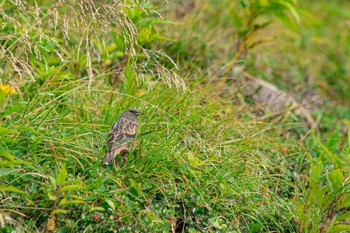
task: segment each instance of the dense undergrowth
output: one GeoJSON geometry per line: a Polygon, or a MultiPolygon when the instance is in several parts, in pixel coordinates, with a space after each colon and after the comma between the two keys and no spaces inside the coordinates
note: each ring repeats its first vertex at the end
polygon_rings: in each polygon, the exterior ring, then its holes
{"type": "Polygon", "coordinates": [[[302,6],[310,12],[303,11],[294,1],[247,1],[239,0],[222,3],[193,1],[187,2],[178,1],[165,5],[156,2],[139,4],[136,0],[108,3],[68,1],[53,3],[28,1],[18,2],[3,1],[1,5],[0,66],[0,232],[169,232],[345,232],[350,230],[349,214],[350,190],[350,153],[347,117],[350,113],[347,103],[346,63],[342,60],[334,72],[323,75],[329,64],[320,59],[301,67],[303,51],[318,59],[319,47],[299,47],[289,42],[300,32],[303,36],[309,29],[299,24],[314,9],[311,3],[302,6]],[[320,129],[315,132],[292,115],[269,121],[260,120],[256,115],[257,107],[246,103],[238,92],[242,70],[276,83],[280,88],[303,87],[306,81],[323,102],[313,114],[318,120],[320,129]],[[127,162],[117,158],[116,166],[101,166],[105,155],[107,132],[122,111],[132,107],[142,110],[138,135],[139,143],[129,155],[127,162]],[[288,52],[285,60],[279,59],[281,48],[294,48],[288,52]],[[333,99],[321,94],[337,91],[333,99]],[[339,76],[340,84],[331,79],[332,74],[339,76]],[[273,40],[285,42],[271,47],[273,40]],[[312,77],[317,81],[303,80],[304,76],[312,77]],[[319,66],[325,67],[323,71],[315,72],[319,66]],[[288,61],[296,66],[294,71],[288,61]]]}

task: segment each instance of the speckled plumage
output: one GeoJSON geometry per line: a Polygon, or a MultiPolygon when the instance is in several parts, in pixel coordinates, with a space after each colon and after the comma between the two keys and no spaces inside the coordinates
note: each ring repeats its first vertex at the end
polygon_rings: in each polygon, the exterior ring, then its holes
{"type": "Polygon", "coordinates": [[[135,109],[129,109],[124,112],[121,115],[109,131],[107,144],[108,148],[107,154],[102,164],[108,165],[112,162],[116,155],[121,154],[128,153],[133,142],[138,128],[138,116],[142,113],[135,109]]]}

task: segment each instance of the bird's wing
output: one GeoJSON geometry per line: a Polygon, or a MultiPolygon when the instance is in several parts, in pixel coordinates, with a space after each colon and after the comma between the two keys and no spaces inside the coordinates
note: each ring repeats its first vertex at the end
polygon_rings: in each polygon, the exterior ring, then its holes
{"type": "Polygon", "coordinates": [[[103,163],[107,165],[111,163],[116,155],[121,153],[122,151],[130,149],[129,148],[129,144],[133,141],[138,127],[137,123],[129,120],[125,118],[120,118],[112,127],[109,132],[108,137],[109,138],[107,143],[108,147],[108,151],[103,163]]]}
{"type": "Polygon", "coordinates": [[[107,144],[111,150],[117,147],[122,146],[129,143],[133,141],[137,130],[138,124],[125,118],[121,118],[113,125],[109,132],[108,137],[109,138],[107,144]]]}

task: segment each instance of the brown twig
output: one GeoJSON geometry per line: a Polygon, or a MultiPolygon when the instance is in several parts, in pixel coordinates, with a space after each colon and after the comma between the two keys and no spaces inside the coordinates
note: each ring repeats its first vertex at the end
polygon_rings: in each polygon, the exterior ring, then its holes
{"type": "Polygon", "coordinates": [[[247,25],[248,28],[250,29],[248,33],[240,39],[238,41],[236,45],[237,50],[231,61],[226,64],[225,71],[225,76],[226,76],[239,59],[247,54],[248,50],[247,45],[248,45],[248,41],[252,38],[259,29],[259,27],[255,26],[254,23],[257,17],[257,15],[253,14],[249,19],[247,25]]]}

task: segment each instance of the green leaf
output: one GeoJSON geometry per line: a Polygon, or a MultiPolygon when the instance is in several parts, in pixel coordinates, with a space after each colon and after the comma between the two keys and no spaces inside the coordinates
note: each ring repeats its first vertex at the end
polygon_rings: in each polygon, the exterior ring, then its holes
{"type": "Polygon", "coordinates": [[[349,231],[350,231],[350,225],[340,224],[338,225],[336,225],[330,228],[330,230],[329,228],[327,232],[338,233],[349,231]]]}
{"type": "Polygon", "coordinates": [[[350,206],[350,192],[344,188],[343,191],[342,195],[340,199],[336,204],[337,208],[341,209],[342,208],[349,208],[350,206]]]}
{"type": "Polygon", "coordinates": [[[32,163],[22,160],[13,160],[11,161],[0,161],[0,166],[8,166],[17,165],[26,164],[30,164],[32,163]]]}
{"type": "Polygon", "coordinates": [[[15,132],[5,127],[0,126],[0,137],[7,135],[14,134],[15,132]]]}
{"type": "Polygon", "coordinates": [[[321,163],[317,163],[316,165],[312,167],[310,173],[310,177],[316,182],[318,179],[321,173],[322,173],[323,167],[321,163]]]}
{"type": "Polygon", "coordinates": [[[308,182],[310,187],[311,187],[312,190],[319,189],[318,183],[315,181],[318,181],[311,178],[312,177],[308,177],[306,178],[308,182]]]}
{"type": "Polygon", "coordinates": [[[130,180],[131,186],[129,189],[129,192],[136,197],[140,195],[141,192],[142,194],[142,191],[141,184],[133,180],[130,180]]]}
{"type": "Polygon", "coordinates": [[[13,186],[10,186],[0,185],[0,191],[6,191],[13,192],[17,193],[26,194],[24,191],[20,190],[13,186]]]}
{"type": "Polygon", "coordinates": [[[113,210],[115,210],[115,206],[114,201],[113,203],[110,199],[106,199],[108,200],[105,200],[111,208],[113,210]]]}
{"type": "Polygon", "coordinates": [[[3,168],[1,168],[0,171],[0,177],[3,176],[5,176],[9,174],[14,173],[18,171],[18,169],[3,168]]]}
{"type": "Polygon", "coordinates": [[[15,105],[11,108],[9,108],[4,111],[0,113],[0,117],[1,115],[2,117],[6,115],[9,115],[14,112],[17,112],[25,107],[25,104],[21,103],[19,103],[15,105]]]}
{"type": "Polygon", "coordinates": [[[104,211],[106,210],[102,207],[96,206],[97,207],[93,206],[95,207],[90,207],[90,208],[89,212],[98,211],[104,211]]]}
{"type": "Polygon", "coordinates": [[[57,180],[59,185],[62,186],[63,186],[68,175],[65,164],[64,163],[60,170],[59,174],[57,176],[57,180]]]}
{"type": "Polygon", "coordinates": [[[83,200],[83,198],[81,196],[72,194],[73,195],[65,195],[65,197],[70,197],[72,199],[76,199],[79,200],[77,199],[83,200]]]}
{"type": "Polygon", "coordinates": [[[334,130],[334,132],[332,132],[327,141],[326,147],[332,152],[336,151],[339,147],[341,142],[340,133],[340,128],[338,124],[337,126],[337,130],[334,130]]]}
{"type": "Polygon", "coordinates": [[[48,194],[48,198],[53,201],[57,200],[57,196],[53,195],[55,194],[49,193],[48,194]]]}
{"type": "Polygon", "coordinates": [[[0,166],[7,166],[23,164],[30,164],[32,163],[22,160],[16,160],[13,156],[9,151],[4,149],[0,149],[0,156],[4,157],[10,161],[2,160],[0,160],[0,166]]]}
{"type": "Polygon", "coordinates": [[[344,213],[346,214],[341,214],[336,216],[336,220],[339,221],[347,220],[350,219],[350,213],[344,213]]]}
{"type": "Polygon", "coordinates": [[[15,159],[14,158],[11,153],[7,150],[3,149],[0,149],[0,155],[6,158],[11,161],[15,159]]]}
{"type": "Polygon", "coordinates": [[[296,31],[297,31],[297,28],[295,24],[286,14],[280,13],[275,13],[276,18],[277,18],[286,26],[290,29],[296,31]]]}
{"type": "Polygon", "coordinates": [[[334,154],[325,146],[320,142],[318,142],[319,147],[320,146],[324,153],[322,153],[323,156],[328,159],[329,162],[333,163],[336,167],[340,167],[341,166],[341,162],[338,157],[334,154]]]}
{"type": "Polygon", "coordinates": [[[64,192],[73,190],[77,190],[83,187],[81,186],[83,185],[78,184],[80,185],[69,185],[65,186],[60,189],[60,192],[64,192]]]}
{"type": "Polygon", "coordinates": [[[339,168],[332,171],[332,172],[329,176],[331,182],[334,189],[334,190],[339,191],[341,189],[343,180],[344,180],[344,178],[341,170],[339,168]]]}
{"type": "Polygon", "coordinates": [[[51,182],[55,189],[57,188],[57,181],[54,177],[50,176],[49,177],[49,178],[51,182]]]}
{"type": "Polygon", "coordinates": [[[30,127],[24,126],[19,126],[15,128],[18,130],[25,131],[31,133],[39,135],[42,134],[42,133],[30,127]]]}
{"type": "Polygon", "coordinates": [[[281,4],[285,5],[291,13],[295,19],[297,23],[300,23],[300,18],[299,14],[296,9],[293,5],[287,2],[283,2],[282,0],[281,4]]]}
{"type": "Polygon", "coordinates": [[[18,140],[17,140],[13,138],[1,138],[1,141],[7,143],[17,143],[18,140]]]}
{"type": "Polygon", "coordinates": [[[82,200],[68,200],[65,198],[59,202],[59,206],[61,206],[69,204],[80,204],[85,202],[82,200]]]}
{"type": "Polygon", "coordinates": [[[192,154],[194,153],[189,153],[188,155],[188,159],[191,165],[195,167],[198,167],[200,165],[200,161],[197,157],[192,154]]]}
{"type": "Polygon", "coordinates": [[[137,197],[139,195],[138,190],[134,187],[130,187],[129,189],[129,193],[134,196],[137,197]]]}
{"type": "Polygon", "coordinates": [[[62,213],[66,213],[70,211],[67,210],[59,209],[57,209],[53,211],[52,212],[51,214],[53,215],[62,213]]]}

